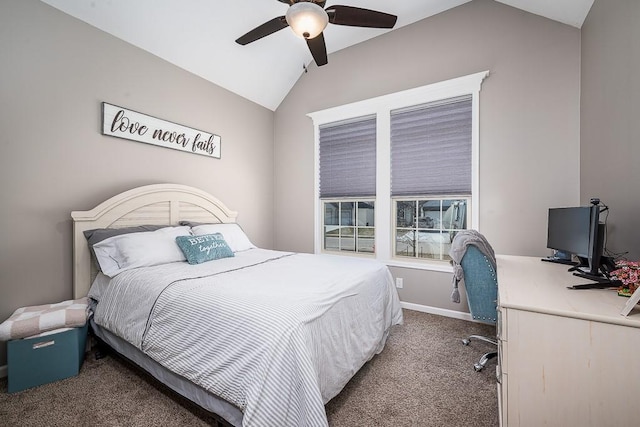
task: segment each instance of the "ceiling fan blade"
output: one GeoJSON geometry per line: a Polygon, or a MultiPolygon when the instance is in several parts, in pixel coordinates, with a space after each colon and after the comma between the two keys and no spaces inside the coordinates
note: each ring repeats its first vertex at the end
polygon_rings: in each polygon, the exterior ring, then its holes
{"type": "Polygon", "coordinates": [[[335,5],[325,9],[329,17],[329,22],[333,24],[359,27],[382,28],[393,28],[397,20],[397,16],[378,11],[348,6],[335,5]]]}
{"type": "MultiPolygon", "coordinates": [[[[310,0],[312,1],[316,4],[323,8],[326,2],[326,0],[310,0]]],[[[297,2],[298,1],[286,0],[277,0],[279,1],[286,4],[291,5],[297,2]]]]}
{"type": "Polygon", "coordinates": [[[315,61],[318,66],[322,66],[328,63],[326,47],[324,37],[322,32],[318,36],[312,39],[307,39],[307,44],[315,61]]]}
{"type": "Polygon", "coordinates": [[[289,26],[284,16],[280,16],[268,21],[245,34],[236,40],[237,44],[244,45],[253,42],[287,27],[289,26]]]}

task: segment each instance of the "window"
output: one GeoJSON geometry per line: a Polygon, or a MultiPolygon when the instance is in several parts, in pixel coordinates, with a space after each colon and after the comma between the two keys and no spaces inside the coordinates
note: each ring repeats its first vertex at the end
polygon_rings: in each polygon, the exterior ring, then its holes
{"type": "Polygon", "coordinates": [[[395,200],[395,245],[394,254],[398,257],[439,260],[450,260],[449,252],[453,238],[458,230],[466,229],[467,221],[467,209],[468,199],[418,199],[414,200],[395,200]]]}
{"type": "Polygon", "coordinates": [[[356,253],[371,254],[375,253],[375,200],[343,201],[337,200],[335,201],[323,201],[324,209],[324,239],[323,248],[327,251],[340,251],[356,253]]]}
{"type": "Polygon", "coordinates": [[[391,161],[391,194],[394,200],[396,222],[394,226],[394,256],[400,257],[446,261],[450,259],[448,254],[456,230],[465,229],[467,224],[466,213],[471,193],[472,171],[472,97],[467,95],[391,111],[390,123],[391,161]],[[444,198],[435,198],[444,194],[454,195],[444,198]],[[407,201],[406,196],[413,197],[407,201]]]}
{"type": "Polygon", "coordinates": [[[392,265],[449,271],[448,254],[452,238],[458,230],[478,227],[479,95],[481,85],[488,71],[308,114],[314,121],[316,145],[315,251],[327,251],[345,254],[366,254],[392,265]]]}
{"type": "Polygon", "coordinates": [[[371,254],[375,253],[375,227],[376,161],[376,116],[366,116],[348,120],[326,124],[319,127],[319,194],[323,204],[323,239],[322,250],[331,251],[371,254]]]}

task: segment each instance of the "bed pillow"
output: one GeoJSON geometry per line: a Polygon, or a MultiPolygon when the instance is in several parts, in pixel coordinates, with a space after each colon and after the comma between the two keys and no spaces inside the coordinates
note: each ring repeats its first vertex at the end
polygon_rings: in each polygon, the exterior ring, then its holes
{"type": "Polygon", "coordinates": [[[90,288],[87,296],[91,299],[96,301],[100,301],[102,295],[104,295],[112,279],[101,272],[98,272],[90,288]]]}
{"type": "Polygon", "coordinates": [[[176,243],[176,236],[190,236],[189,227],[183,226],[179,227],[165,227],[155,231],[133,233],[114,236],[106,239],[94,245],[96,256],[103,274],[113,277],[121,272],[134,268],[156,265],[173,262],[186,261],[185,256],[176,243]]]}
{"type": "Polygon", "coordinates": [[[202,222],[197,222],[186,220],[182,220],[184,221],[179,221],[179,225],[183,226],[196,227],[196,226],[209,224],[210,223],[202,222]]]}
{"type": "Polygon", "coordinates": [[[86,230],[83,233],[89,244],[91,246],[101,241],[114,236],[124,234],[128,234],[136,232],[142,232],[155,231],[162,228],[167,228],[167,225],[141,225],[139,226],[120,228],[105,228],[86,230]]]}
{"type": "Polygon", "coordinates": [[[204,262],[223,258],[234,257],[234,254],[220,233],[209,234],[196,236],[180,236],[176,237],[176,242],[184,254],[189,264],[199,264],[204,262]]]}
{"type": "Polygon", "coordinates": [[[100,266],[97,260],[93,246],[98,243],[108,238],[119,235],[140,232],[154,231],[168,226],[165,225],[140,225],[140,226],[120,228],[105,228],[86,230],[83,233],[89,245],[91,256],[100,271],[100,266]]]}
{"type": "Polygon", "coordinates": [[[191,228],[192,233],[197,236],[202,235],[218,233],[222,234],[224,239],[233,252],[237,252],[255,248],[257,247],[251,243],[249,239],[237,223],[229,223],[227,224],[206,224],[195,226],[191,228]]]}

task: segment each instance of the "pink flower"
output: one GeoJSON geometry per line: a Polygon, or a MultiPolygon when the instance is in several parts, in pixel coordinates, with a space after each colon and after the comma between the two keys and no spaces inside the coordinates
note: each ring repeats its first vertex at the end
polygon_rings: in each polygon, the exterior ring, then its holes
{"type": "Polygon", "coordinates": [[[622,281],[624,287],[628,287],[630,286],[637,287],[640,283],[640,262],[626,261],[618,261],[616,264],[617,269],[611,272],[612,278],[622,281]]]}

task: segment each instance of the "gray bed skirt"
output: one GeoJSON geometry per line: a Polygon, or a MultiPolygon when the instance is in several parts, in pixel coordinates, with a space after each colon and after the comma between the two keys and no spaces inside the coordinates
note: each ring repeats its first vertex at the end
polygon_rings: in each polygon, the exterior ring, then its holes
{"type": "Polygon", "coordinates": [[[143,353],[135,347],[107,330],[97,325],[91,317],[91,327],[96,336],[118,353],[140,367],[169,388],[208,411],[219,416],[232,425],[238,427],[242,425],[243,415],[239,408],[180,376],[170,371],[143,353]]]}

